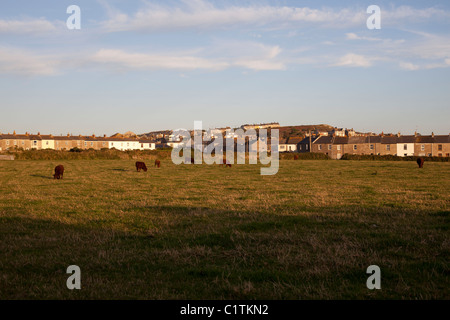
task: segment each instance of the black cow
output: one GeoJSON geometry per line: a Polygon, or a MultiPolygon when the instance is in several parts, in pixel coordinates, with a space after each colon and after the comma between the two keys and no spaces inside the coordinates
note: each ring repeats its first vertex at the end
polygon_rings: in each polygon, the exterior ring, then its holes
{"type": "Polygon", "coordinates": [[[419,167],[419,168],[423,168],[424,160],[423,158],[419,158],[417,159],[417,163],[419,167]]]}

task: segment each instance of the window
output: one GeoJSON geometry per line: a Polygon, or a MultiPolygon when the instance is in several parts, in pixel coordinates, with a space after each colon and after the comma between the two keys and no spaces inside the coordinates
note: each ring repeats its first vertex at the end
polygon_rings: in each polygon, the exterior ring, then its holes
{"type": "Polygon", "coordinates": [[[6,145],[9,145],[10,143],[10,141],[8,139],[6,142],[6,145]]]}
{"type": "Polygon", "coordinates": [[[421,147],[421,151],[424,151],[425,149],[425,147],[422,143],[421,147]]]}
{"type": "Polygon", "coordinates": [[[442,144],[439,144],[438,147],[438,151],[442,151],[442,144]]]}
{"type": "Polygon", "coordinates": [[[300,145],[299,148],[299,150],[302,150],[302,145],[300,145]]]}
{"type": "Polygon", "coordinates": [[[388,143],[386,146],[386,150],[389,151],[390,151],[390,146],[388,143]]]}
{"type": "Polygon", "coordinates": [[[308,145],[306,145],[306,150],[308,150],[308,145]]]}
{"type": "Polygon", "coordinates": [[[370,150],[373,150],[374,149],[374,145],[372,143],[370,146],[370,150]]]}
{"type": "Polygon", "coordinates": [[[322,145],[318,145],[318,149],[321,150],[322,149],[322,145]]]}
{"type": "Polygon", "coordinates": [[[37,146],[37,141],[33,141],[33,145],[36,146],[37,146]]]}
{"type": "Polygon", "coordinates": [[[85,140],[84,145],[87,146],[87,142],[85,140]]]}
{"type": "Polygon", "coordinates": [[[90,142],[90,145],[93,146],[93,142],[90,142]]]}
{"type": "Polygon", "coordinates": [[[328,145],[328,150],[332,150],[332,145],[330,145],[332,144],[328,145]]]}
{"type": "Polygon", "coordinates": [[[341,150],[341,145],[337,145],[337,150],[341,151],[339,150],[341,150]]]}
{"type": "Polygon", "coordinates": [[[353,145],[353,150],[357,150],[357,145],[353,145]]]}
{"type": "Polygon", "coordinates": [[[14,145],[18,144],[17,143],[16,139],[15,141],[14,139],[14,145]]]}
{"type": "Polygon", "coordinates": [[[49,143],[50,142],[46,141],[46,145],[49,145],[49,143]]]}
{"type": "Polygon", "coordinates": [[[404,146],[404,150],[407,150],[407,144],[404,144],[403,148],[404,146]]]}

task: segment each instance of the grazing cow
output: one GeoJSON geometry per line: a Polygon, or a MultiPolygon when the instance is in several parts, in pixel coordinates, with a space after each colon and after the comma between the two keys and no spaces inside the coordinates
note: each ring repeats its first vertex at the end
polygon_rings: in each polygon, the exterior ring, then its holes
{"type": "Polygon", "coordinates": [[[161,165],[160,160],[155,160],[155,166],[159,168],[160,168],[160,163],[161,165]]]}
{"type": "Polygon", "coordinates": [[[219,166],[231,167],[231,165],[229,161],[224,158],[219,164],[219,166]]]}
{"type": "Polygon", "coordinates": [[[59,165],[55,167],[55,170],[54,179],[63,179],[64,168],[63,165],[59,165]]]}
{"type": "Polygon", "coordinates": [[[298,160],[299,159],[298,155],[294,155],[294,160],[298,160]]]}
{"type": "Polygon", "coordinates": [[[140,161],[136,162],[136,168],[139,173],[142,168],[145,172],[147,172],[147,168],[144,162],[138,162],[140,161]]]}
{"type": "Polygon", "coordinates": [[[423,158],[418,158],[417,161],[418,166],[419,164],[419,168],[423,168],[424,160],[423,158]]]}

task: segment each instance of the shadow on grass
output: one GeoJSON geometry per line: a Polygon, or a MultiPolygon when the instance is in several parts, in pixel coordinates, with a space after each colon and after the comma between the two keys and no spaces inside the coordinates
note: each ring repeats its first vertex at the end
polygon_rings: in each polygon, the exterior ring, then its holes
{"type": "Polygon", "coordinates": [[[54,179],[54,178],[53,176],[49,176],[34,174],[30,175],[30,176],[39,178],[48,179],[54,179]]]}

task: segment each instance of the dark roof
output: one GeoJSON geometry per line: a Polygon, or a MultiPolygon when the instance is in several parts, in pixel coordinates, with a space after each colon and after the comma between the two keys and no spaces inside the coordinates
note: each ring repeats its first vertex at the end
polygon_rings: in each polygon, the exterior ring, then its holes
{"type": "Polygon", "coordinates": [[[348,138],[348,144],[365,144],[366,142],[366,137],[364,136],[353,136],[348,138]]]}
{"type": "Polygon", "coordinates": [[[381,136],[367,136],[366,139],[366,143],[371,143],[369,144],[376,143],[381,143],[381,136]]]}
{"type": "Polygon", "coordinates": [[[396,136],[382,136],[381,141],[382,144],[396,144],[398,140],[398,137],[396,136]]]}
{"type": "Polygon", "coordinates": [[[417,136],[415,140],[416,143],[432,143],[434,142],[434,138],[431,136],[417,136]]]}
{"type": "Polygon", "coordinates": [[[286,143],[291,144],[297,144],[301,142],[302,141],[302,137],[289,137],[288,140],[288,142],[286,143]]]}
{"type": "Polygon", "coordinates": [[[312,143],[317,144],[331,144],[333,140],[334,137],[332,136],[321,136],[312,143]]]}
{"type": "Polygon", "coordinates": [[[434,138],[434,142],[437,143],[450,143],[450,135],[435,135],[434,138]]]}
{"type": "Polygon", "coordinates": [[[411,136],[402,136],[398,137],[398,142],[396,143],[414,143],[416,139],[417,138],[413,135],[409,135],[411,136]]]}
{"type": "Polygon", "coordinates": [[[334,144],[347,144],[348,142],[348,137],[334,137],[333,145],[334,144]]]}

